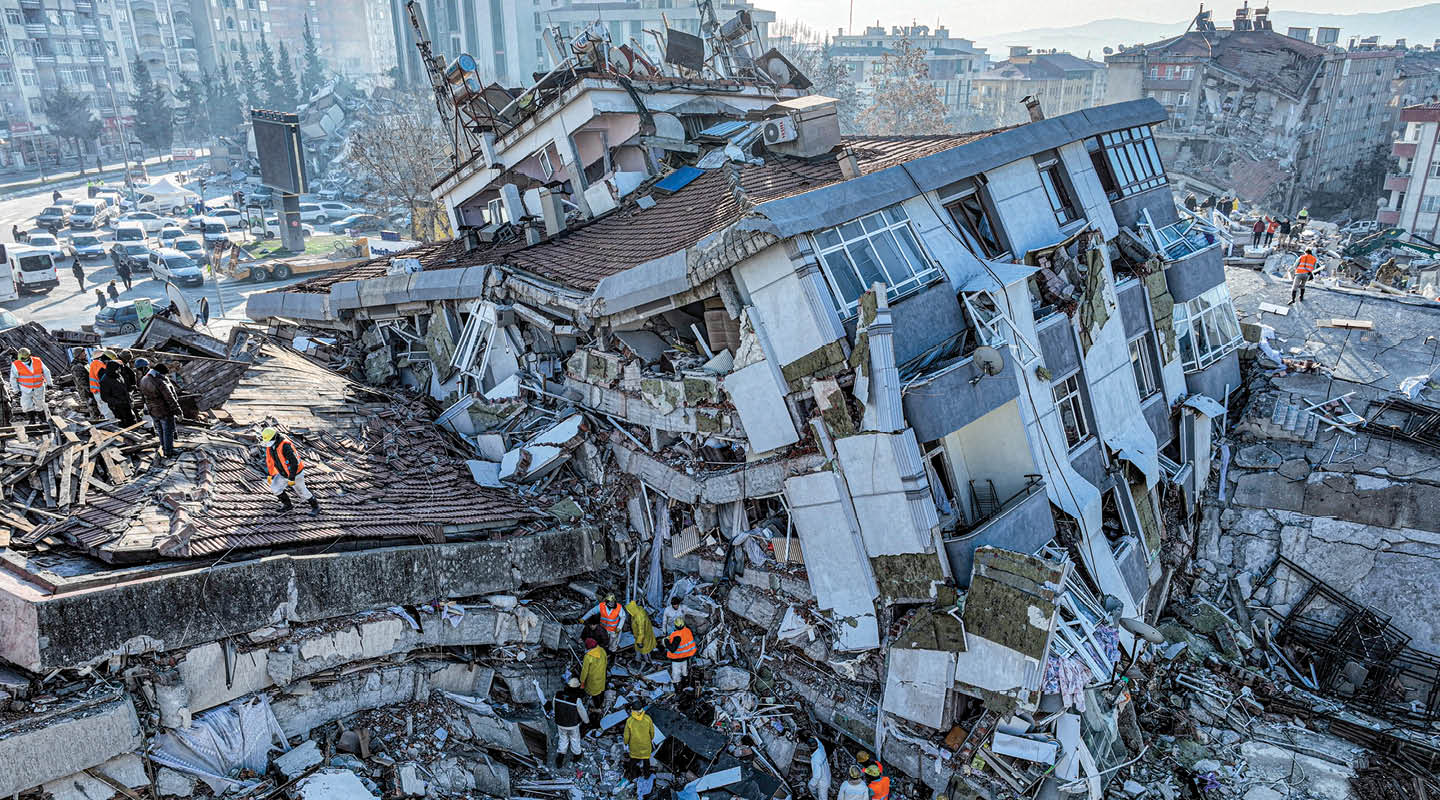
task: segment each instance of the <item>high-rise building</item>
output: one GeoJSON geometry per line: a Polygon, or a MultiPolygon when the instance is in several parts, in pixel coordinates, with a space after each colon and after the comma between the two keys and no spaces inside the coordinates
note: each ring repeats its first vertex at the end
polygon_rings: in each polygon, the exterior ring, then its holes
{"type": "Polygon", "coordinates": [[[1030,96],[1041,103],[1046,115],[1059,115],[1103,104],[1106,90],[1107,69],[1104,64],[1077,57],[1069,53],[1056,51],[1033,51],[1027,47],[1012,47],[1009,59],[994,65],[988,70],[974,77],[976,119],[987,126],[998,126],[1022,123],[1030,119],[1022,100],[1030,96]]]}
{"type": "Polygon", "coordinates": [[[943,26],[932,29],[925,25],[893,26],[888,30],[878,25],[865,28],[863,33],[853,35],[838,33],[832,40],[831,55],[844,64],[861,95],[868,95],[883,77],[886,57],[893,57],[900,40],[907,40],[924,54],[930,81],[935,87],[946,106],[955,111],[967,110],[973,102],[973,79],[985,70],[988,58],[984,48],[977,48],[972,40],[951,37],[948,29],[943,26]]]}

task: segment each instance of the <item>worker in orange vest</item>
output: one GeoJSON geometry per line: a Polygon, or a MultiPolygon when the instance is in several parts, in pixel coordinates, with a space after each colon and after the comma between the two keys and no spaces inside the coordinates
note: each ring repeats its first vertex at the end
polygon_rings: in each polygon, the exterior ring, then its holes
{"type": "Polygon", "coordinates": [[[678,688],[689,675],[688,665],[698,651],[698,646],[693,632],[686,625],[684,617],[679,617],[674,622],[675,630],[664,641],[671,668],[671,682],[678,688]]]}
{"type": "Polygon", "coordinates": [[[1293,270],[1294,275],[1292,286],[1292,293],[1289,304],[1293,304],[1298,299],[1303,301],[1305,285],[1312,277],[1316,267],[1317,261],[1312,249],[1307,249],[1303,255],[1298,258],[1293,270]]]}
{"type": "Polygon", "coordinates": [[[45,399],[45,388],[52,379],[48,368],[39,357],[33,357],[28,348],[20,348],[12,362],[9,383],[11,388],[19,397],[20,411],[32,417],[35,422],[44,422],[49,416],[48,406],[45,399]]]}
{"type": "Polygon", "coordinates": [[[871,795],[871,800],[888,800],[890,793],[890,778],[883,774],[878,764],[872,763],[863,770],[867,777],[871,795]]]}
{"type": "Polygon", "coordinates": [[[612,650],[616,649],[618,636],[623,627],[627,614],[613,593],[608,593],[600,603],[593,607],[581,618],[582,623],[599,614],[600,622],[608,638],[607,649],[612,650]]]}
{"type": "Polygon", "coordinates": [[[116,357],[111,350],[102,350],[93,357],[88,366],[89,389],[93,402],[104,419],[115,420],[116,416],[106,403],[100,398],[100,373],[108,366],[110,361],[116,357]]]}
{"type": "Polygon", "coordinates": [[[265,450],[267,471],[270,480],[269,489],[280,500],[282,514],[294,509],[288,495],[288,487],[294,485],[298,496],[309,503],[311,516],[317,516],[319,512],[318,502],[306,486],[304,474],[305,464],[299,457],[293,443],[272,427],[265,427],[260,434],[265,450]]]}

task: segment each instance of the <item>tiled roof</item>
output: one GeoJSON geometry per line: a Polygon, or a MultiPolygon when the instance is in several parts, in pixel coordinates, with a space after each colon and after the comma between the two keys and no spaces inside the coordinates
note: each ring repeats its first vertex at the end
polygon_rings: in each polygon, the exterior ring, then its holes
{"type": "MultiPolygon", "coordinates": [[[[465,252],[457,241],[417,247],[403,255],[419,258],[425,270],[492,264],[504,264],[579,290],[591,291],[600,280],[650,260],[677,252],[740,220],[742,211],[731,185],[728,168],[709,170],[673,196],[654,195],[656,206],[643,210],[634,200],[648,192],[639,189],[624,206],[535,246],[513,241],[465,252]]],[[[739,187],[750,202],[757,204],[809,191],[843,181],[838,161],[828,157],[815,162],[767,153],[764,165],[736,165],[739,187]]],[[[983,138],[997,131],[914,137],[848,137],[843,141],[857,153],[862,173],[871,173],[983,138]]],[[[385,276],[391,257],[383,257],[296,284],[282,291],[327,292],[338,282],[385,276]]]]}
{"type": "Polygon", "coordinates": [[[476,486],[462,460],[451,453],[421,403],[404,401],[352,382],[294,352],[269,345],[216,412],[217,429],[180,438],[181,456],[173,465],[152,467],[130,482],[107,491],[95,491],[68,519],[43,526],[25,538],[35,540],[58,536],[108,562],[123,563],[168,558],[217,557],[229,551],[344,540],[443,541],[447,534],[517,526],[535,519],[538,514],[514,502],[506,492],[476,486]],[[321,513],[313,518],[297,499],[295,512],[278,515],[278,504],[266,488],[264,457],[255,432],[272,421],[291,437],[306,465],[307,484],[321,503],[321,513]]]}

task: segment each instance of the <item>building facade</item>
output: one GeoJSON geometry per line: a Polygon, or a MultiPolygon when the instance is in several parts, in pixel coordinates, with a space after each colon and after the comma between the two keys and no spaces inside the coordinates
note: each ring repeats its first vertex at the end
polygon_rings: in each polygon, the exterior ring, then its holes
{"type": "Polygon", "coordinates": [[[968,110],[973,106],[975,91],[974,79],[986,69],[988,55],[983,48],[977,48],[972,40],[951,37],[948,29],[942,26],[932,29],[925,25],[893,26],[888,30],[877,25],[868,27],[860,34],[839,33],[833,38],[830,51],[833,57],[845,66],[862,97],[872,92],[877,84],[883,80],[887,56],[893,57],[897,43],[903,38],[924,52],[930,80],[945,104],[953,110],[968,110]]]}
{"type": "Polygon", "coordinates": [[[1432,240],[1440,234],[1440,150],[1436,149],[1440,136],[1440,104],[1431,103],[1407,107],[1400,111],[1401,137],[1391,144],[1391,155],[1397,167],[1386,178],[1377,220],[1384,225],[1398,227],[1432,240]]]}
{"type": "Polygon", "coordinates": [[[1047,114],[1064,114],[1102,104],[1106,96],[1107,70],[1105,64],[1076,57],[1069,53],[1054,51],[1032,51],[1027,47],[1012,47],[1008,59],[993,65],[986,71],[974,77],[974,103],[979,119],[983,124],[994,127],[1021,123],[1029,118],[1022,100],[1031,96],[1041,102],[1047,114]]]}
{"type": "Polygon", "coordinates": [[[45,97],[60,89],[86,97],[105,129],[98,144],[106,158],[119,155],[121,130],[134,114],[128,104],[131,88],[126,53],[128,19],[125,8],[104,0],[47,0],[43,2],[7,0],[0,4],[2,32],[0,42],[0,167],[23,168],[54,161],[60,154],[73,155],[73,144],[57,136],[46,115],[45,97]]]}

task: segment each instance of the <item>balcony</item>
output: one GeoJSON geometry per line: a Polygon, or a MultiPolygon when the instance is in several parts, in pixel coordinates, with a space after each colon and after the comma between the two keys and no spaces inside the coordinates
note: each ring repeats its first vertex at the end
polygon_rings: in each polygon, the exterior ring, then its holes
{"type": "Polygon", "coordinates": [[[88,23],[85,23],[80,25],[81,34],[88,38],[96,38],[100,37],[100,31],[96,25],[88,23]]]}
{"type": "MultiPolygon", "coordinates": [[[[1052,540],[1055,535],[1054,519],[1043,481],[1036,479],[978,521],[966,528],[943,538],[944,548],[956,580],[963,588],[967,587],[972,570],[975,550],[982,546],[994,546],[1021,553],[1033,553],[1052,540]]],[[[1023,438],[1016,446],[1026,447],[1023,438]]]]}
{"type": "Polygon", "coordinates": [[[49,36],[48,26],[45,22],[33,23],[27,23],[24,26],[27,33],[30,37],[34,37],[45,38],[49,36]]]}
{"type": "Polygon", "coordinates": [[[975,336],[968,329],[953,335],[936,347],[900,366],[903,407],[906,419],[920,442],[938,440],[1018,397],[1019,389],[1012,350],[1003,350],[1004,367],[998,375],[985,375],[975,363],[969,351],[973,349],[973,341],[967,351],[961,339],[975,336]]]}
{"type": "Polygon", "coordinates": [[[1391,226],[1395,226],[1399,223],[1401,211],[1397,210],[1382,210],[1378,212],[1377,219],[1382,225],[1391,226]]]}
{"type": "Polygon", "coordinates": [[[1395,191],[1407,191],[1411,176],[1409,175],[1390,175],[1385,178],[1384,189],[1395,191]]]}
{"type": "Polygon", "coordinates": [[[1398,158],[1414,158],[1417,146],[1417,142],[1402,142],[1394,142],[1392,145],[1391,156],[1398,158]]]}
{"type": "Polygon", "coordinates": [[[83,14],[94,14],[95,10],[94,3],[89,0],[74,0],[74,5],[77,12],[83,14]]]}

